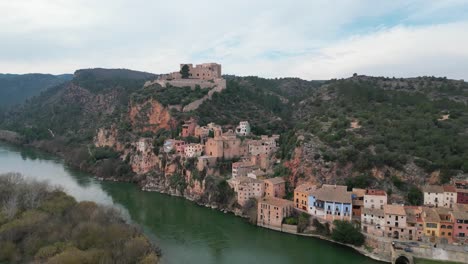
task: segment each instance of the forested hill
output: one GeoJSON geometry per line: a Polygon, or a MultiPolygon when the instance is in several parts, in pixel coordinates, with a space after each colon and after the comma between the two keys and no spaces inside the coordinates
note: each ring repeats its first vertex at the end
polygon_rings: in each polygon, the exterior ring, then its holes
{"type": "Polygon", "coordinates": [[[42,74],[26,74],[22,75],[12,74],[0,74],[0,109],[24,102],[27,99],[40,94],[43,91],[72,79],[73,75],[69,74],[58,75],[42,74]]]}
{"type": "MultiPolygon", "coordinates": [[[[174,105],[184,105],[205,95],[203,90],[197,89],[153,86],[144,88],[143,83],[158,76],[153,74],[124,70],[89,69],[77,71],[72,80],[47,91],[34,98],[27,104],[1,116],[0,129],[14,130],[23,135],[26,142],[46,147],[51,151],[69,154],[70,160],[82,166],[94,166],[97,156],[117,160],[118,154],[95,155],[88,149],[99,128],[116,129],[121,146],[134,144],[139,138],[151,138],[157,147],[165,138],[178,136],[183,121],[191,117],[197,118],[202,126],[212,121],[230,129],[242,120],[249,120],[256,134],[281,134],[279,157],[283,162],[277,169],[277,175],[289,176],[291,186],[306,179],[326,183],[348,184],[357,187],[379,187],[403,196],[412,189],[428,183],[447,182],[453,177],[459,177],[468,172],[468,84],[463,81],[432,77],[394,78],[355,76],[346,79],[323,81],[308,81],[294,78],[267,79],[256,77],[226,76],[227,88],[206,101],[196,110],[188,113],[179,111],[174,105]]],[[[118,161],[108,168],[122,169],[118,174],[125,178],[128,173],[127,161],[118,161]]]]}

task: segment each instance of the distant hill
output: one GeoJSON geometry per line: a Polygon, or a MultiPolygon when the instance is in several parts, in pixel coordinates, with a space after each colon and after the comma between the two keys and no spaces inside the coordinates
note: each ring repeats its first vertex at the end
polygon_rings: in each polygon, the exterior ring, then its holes
{"type": "Polygon", "coordinates": [[[47,74],[25,74],[21,75],[13,74],[0,74],[0,108],[8,107],[16,104],[23,103],[27,99],[40,94],[41,92],[70,80],[74,77],[72,74],[55,75],[47,74]]]}

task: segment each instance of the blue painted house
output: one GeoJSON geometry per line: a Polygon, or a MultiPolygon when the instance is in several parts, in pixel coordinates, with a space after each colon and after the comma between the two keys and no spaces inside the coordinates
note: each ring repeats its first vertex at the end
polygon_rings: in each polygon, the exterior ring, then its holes
{"type": "Polygon", "coordinates": [[[308,198],[308,206],[309,204],[308,212],[310,215],[330,221],[337,220],[351,220],[352,214],[352,192],[347,192],[347,186],[335,185],[323,185],[322,187],[312,192],[311,193],[308,198]]]}

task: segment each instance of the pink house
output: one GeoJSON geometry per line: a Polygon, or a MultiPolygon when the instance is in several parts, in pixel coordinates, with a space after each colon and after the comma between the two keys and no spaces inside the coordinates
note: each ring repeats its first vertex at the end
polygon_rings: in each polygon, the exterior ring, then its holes
{"type": "Polygon", "coordinates": [[[468,212],[457,211],[453,211],[452,213],[451,211],[452,219],[454,220],[453,233],[453,238],[455,242],[462,243],[468,243],[468,212]]]}

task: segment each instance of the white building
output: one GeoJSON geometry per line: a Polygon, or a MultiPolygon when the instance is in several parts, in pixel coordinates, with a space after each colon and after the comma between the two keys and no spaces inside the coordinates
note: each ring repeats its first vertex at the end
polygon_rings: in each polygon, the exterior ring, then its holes
{"type": "Polygon", "coordinates": [[[238,124],[240,125],[236,127],[236,134],[240,136],[247,136],[251,133],[251,129],[250,125],[248,121],[242,121],[238,124]]]}
{"type": "Polygon", "coordinates": [[[387,196],[386,192],[382,190],[368,189],[367,189],[365,194],[364,195],[364,208],[373,209],[378,209],[382,210],[384,209],[384,205],[387,204],[387,196]]]}
{"type": "Polygon", "coordinates": [[[184,153],[186,157],[192,158],[195,157],[199,157],[202,155],[204,148],[204,146],[200,144],[192,144],[185,145],[184,153]]]}
{"type": "Polygon", "coordinates": [[[439,207],[452,208],[455,203],[456,205],[457,199],[457,192],[455,187],[447,185],[445,186],[433,185],[429,185],[423,188],[424,196],[424,205],[439,207]]]}
{"type": "Polygon", "coordinates": [[[403,205],[392,205],[388,204],[384,206],[384,214],[385,220],[384,218],[385,223],[384,224],[386,236],[390,238],[397,239],[401,239],[405,238],[406,234],[406,229],[407,225],[406,218],[406,212],[403,205]]]}

